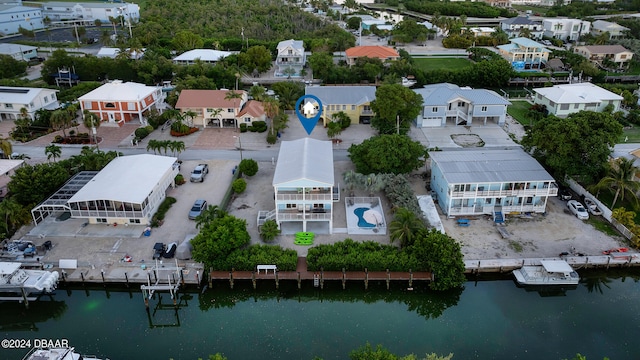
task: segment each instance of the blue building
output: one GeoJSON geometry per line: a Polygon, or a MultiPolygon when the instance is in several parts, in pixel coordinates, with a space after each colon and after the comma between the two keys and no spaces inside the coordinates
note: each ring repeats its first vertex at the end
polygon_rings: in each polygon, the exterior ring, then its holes
{"type": "Polygon", "coordinates": [[[4,36],[18,33],[20,27],[30,31],[44,29],[42,12],[40,8],[28,7],[17,5],[0,5],[0,36],[4,36]]]}
{"type": "Polygon", "coordinates": [[[413,90],[423,97],[423,109],[417,117],[415,122],[417,127],[440,127],[450,125],[480,125],[495,124],[502,126],[505,122],[507,107],[511,103],[493,91],[484,89],[461,88],[456,85],[447,83],[440,83],[426,86],[420,89],[413,90]]]}
{"type": "Polygon", "coordinates": [[[512,150],[478,150],[456,151],[430,151],[431,171],[431,188],[443,212],[449,216],[464,216],[486,214],[496,216],[500,214],[545,213],[548,197],[557,196],[558,188],[554,179],[536,160],[521,149],[512,150]]]}

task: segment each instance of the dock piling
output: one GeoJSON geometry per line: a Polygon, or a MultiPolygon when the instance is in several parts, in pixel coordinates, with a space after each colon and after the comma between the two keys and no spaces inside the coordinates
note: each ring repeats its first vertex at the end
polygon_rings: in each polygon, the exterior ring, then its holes
{"type": "Polygon", "coordinates": [[[298,288],[300,291],[301,287],[301,277],[300,272],[297,272],[297,278],[298,288]]]}
{"type": "Polygon", "coordinates": [[[277,269],[275,272],[275,279],[276,289],[279,289],[279,278],[278,273],[279,273],[277,269]]]}
{"type": "Polygon", "coordinates": [[[387,290],[391,289],[390,288],[390,273],[389,269],[386,269],[386,274],[387,278],[386,280],[387,290]]]}
{"type": "Polygon", "coordinates": [[[66,275],[66,271],[63,269],[62,268],[61,273],[62,279],[65,284],[67,283],[66,275]]]}
{"type": "Polygon", "coordinates": [[[412,288],[413,286],[413,273],[411,269],[409,269],[409,288],[412,288]]]}
{"type": "Polygon", "coordinates": [[[365,268],[365,290],[369,289],[368,288],[368,270],[369,269],[365,268]]]}
{"type": "Polygon", "coordinates": [[[251,276],[251,278],[254,291],[255,290],[257,286],[256,282],[255,271],[252,271],[251,276]]]}
{"type": "Polygon", "coordinates": [[[129,288],[129,284],[128,275],[125,271],[124,273],[126,285],[127,288],[129,288]]]}
{"type": "Polygon", "coordinates": [[[344,291],[346,287],[346,272],[344,266],[342,269],[342,285],[344,291]]]}
{"type": "Polygon", "coordinates": [[[80,273],[83,285],[85,284],[85,280],[83,271],[80,271],[80,273]]]}
{"type": "Polygon", "coordinates": [[[208,283],[209,284],[209,288],[213,288],[212,287],[213,280],[211,274],[213,272],[213,268],[211,267],[210,267],[208,283]]]}
{"type": "Polygon", "coordinates": [[[322,290],[324,287],[324,272],[323,267],[321,267],[320,276],[320,286],[322,290]]]}
{"type": "Polygon", "coordinates": [[[103,286],[107,287],[106,286],[105,278],[104,274],[104,270],[102,269],[101,269],[101,276],[103,284],[103,286]]]}
{"type": "Polygon", "coordinates": [[[232,268],[229,275],[230,286],[231,290],[232,288],[233,290],[234,282],[233,276],[234,268],[232,268]]]}

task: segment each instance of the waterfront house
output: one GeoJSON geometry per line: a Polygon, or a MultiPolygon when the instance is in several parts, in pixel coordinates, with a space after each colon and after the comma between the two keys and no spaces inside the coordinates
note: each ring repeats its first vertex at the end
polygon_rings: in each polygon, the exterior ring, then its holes
{"type": "Polygon", "coordinates": [[[545,213],[548,197],[557,196],[558,188],[554,179],[535,159],[521,149],[505,150],[488,150],[441,151],[430,152],[431,180],[431,188],[443,213],[449,216],[463,216],[487,214],[494,216],[525,213],[545,213]]]}
{"type": "Polygon", "coordinates": [[[306,56],[304,48],[303,41],[290,39],[288,40],[279,42],[277,46],[276,67],[274,75],[277,77],[298,77],[302,76],[302,72],[306,63],[306,56]]]}
{"type": "Polygon", "coordinates": [[[357,59],[361,57],[376,58],[380,59],[383,62],[391,61],[399,59],[400,57],[399,53],[394,49],[389,47],[381,46],[357,46],[345,50],[347,59],[347,63],[350,67],[355,64],[357,59]]]}
{"type": "MultiPolygon", "coordinates": [[[[282,229],[283,225],[295,231],[312,231],[318,233],[332,233],[332,226],[333,202],[339,200],[339,194],[334,192],[335,185],[332,143],[306,137],[292,141],[283,141],[280,146],[273,182],[275,205],[275,210],[263,216],[263,219],[273,218],[282,229]]],[[[258,223],[260,226],[261,220],[259,215],[258,223]]]]}
{"type": "Polygon", "coordinates": [[[576,19],[547,18],[549,19],[543,19],[543,35],[550,38],[559,39],[565,41],[578,41],[582,35],[590,34],[591,23],[588,21],[576,19]]]}
{"type": "Polygon", "coordinates": [[[420,89],[412,90],[423,97],[423,107],[415,122],[417,127],[440,127],[452,125],[481,125],[496,124],[501,126],[505,123],[507,106],[512,104],[493,91],[484,89],[474,89],[467,87],[461,88],[457,85],[446,83],[426,85],[420,89]]]}
{"type": "Polygon", "coordinates": [[[600,36],[604,33],[608,33],[608,38],[609,40],[621,38],[626,37],[625,33],[631,29],[620,25],[616,23],[603,20],[595,20],[591,25],[591,34],[596,37],[600,36]]]}
{"type": "Polygon", "coordinates": [[[33,120],[35,112],[41,109],[54,110],[60,107],[57,97],[58,90],[42,88],[14,87],[0,86],[0,120],[14,120],[20,118],[22,109],[26,109],[27,115],[33,120]]]}
{"type": "MultiPolygon", "coordinates": [[[[181,91],[177,102],[175,108],[183,114],[192,113],[196,116],[189,120],[193,125],[205,127],[234,128],[239,127],[239,123],[245,121],[242,119],[239,121],[243,109],[248,100],[248,95],[246,91],[242,90],[238,91],[228,90],[194,90],[186,89],[181,91]],[[227,98],[231,92],[240,94],[240,98],[227,98]]],[[[243,114],[251,118],[251,123],[255,118],[263,116],[258,113],[259,107],[256,105],[251,105],[252,108],[243,114]]]]}
{"type": "Polygon", "coordinates": [[[96,115],[102,120],[110,124],[121,126],[125,123],[137,120],[142,124],[147,124],[144,116],[150,109],[162,110],[165,96],[160,86],[148,86],[143,84],[132,82],[124,82],[120,80],[113,80],[78,98],[82,112],[87,110],[96,115]]]}
{"type": "Polygon", "coordinates": [[[609,67],[604,62],[608,61],[615,64],[617,68],[622,68],[627,67],[633,57],[633,52],[632,52],[621,45],[593,45],[589,46],[579,46],[574,48],[574,52],[586,57],[590,61],[600,67],[609,67]]]}
{"type": "Polygon", "coordinates": [[[147,154],[121,156],[114,159],[99,172],[92,171],[80,172],[49,198],[32,210],[32,215],[36,225],[50,214],[60,212],[70,212],[72,218],[86,219],[89,224],[113,224],[150,225],[153,216],[166,196],[167,188],[175,186],[174,180],[179,171],[178,167],[174,166],[177,158],[147,154]]]}
{"type": "Polygon", "coordinates": [[[313,95],[319,98],[323,106],[321,117],[324,127],[332,120],[332,116],[339,112],[343,112],[347,114],[351,120],[352,124],[364,123],[368,124],[374,115],[370,105],[371,101],[375,100],[376,86],[309,86],[305,88],[305,95],[313,95]]]}
{"type": "Polygon", "coordinates": [[[559,117],[565,117],[571,114],[584,110],[601,112],[609,105],[613,105],[613,112],[619,111],[623,98],[616,94],[590,83],[575,83],[573,84],[556,85],[552,87],[538,88],[533,89],[535,95],[533,99],[535,104],[544,105],[549,114],[559,117]]]}
{"type": "Polygon", "coordinates": [[[533,40],[522,37],[510,39],[510,44],[506,44],[498,46],[499,54],[506,60],[517,70],[532,69],[536,68],[539,69],[545,65],[549,57],[550,51],[541,44],[533,40]]]}
{"type": "Polygon", "coordinates": [[[520,32],[524,29],[528,29],[531,35],[531,39],[541,39],[543,31],[542,22],[537,20],[533,20],[528,17],[520,16],[509,18],[500,21],[500,26],[503,31],[507,34],[509,38],[521,37],[520,32]]]}
{"type": "Polygon", "coordinates": [[[99,20],[104,24],[109,24],[112,18],[117,19],[122,16],[117,24],[120,25],[138,22],[140,18],[140,6],[134,3],[118,2],[88,2],[84,3],[64,2],[46,2],[42,4],[42,10],[43,16],[48,18],[53,22],[75,20],[82,20],[88,25],[93,25],[95,20],[99,20]]]}

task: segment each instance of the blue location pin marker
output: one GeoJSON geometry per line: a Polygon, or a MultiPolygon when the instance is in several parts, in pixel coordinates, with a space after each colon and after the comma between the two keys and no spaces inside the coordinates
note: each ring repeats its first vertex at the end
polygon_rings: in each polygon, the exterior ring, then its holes
{"type": "MultiPolygon", "coordinates": [[[[321,102],[319,98],[313,95],[304,95],[297,100],[295,107],[296,114],[309,136],[312,132],[321,116],[323,107],[321,102]],[[303,102],[307,98],[314,100],[318,104],[318,108],[317,112],[314,117],[309,117],[305,116],[305,114],[300,112],[301,109],[300,106],[303,102]]],[[[306,103],[305,106],[313,106],[313,111],[316,111],[315,106],[310,103],[306,103]]],[[[307,113],[307,111],[304,112],[307,113]]]]}

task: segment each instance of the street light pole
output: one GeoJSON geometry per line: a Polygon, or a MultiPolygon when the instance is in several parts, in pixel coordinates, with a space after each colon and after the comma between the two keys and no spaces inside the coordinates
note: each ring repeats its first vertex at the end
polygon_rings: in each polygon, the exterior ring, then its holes
{"type": "Polygon", "coordinates": [[[238,136],[235,136],[233,137],[238,139],[240,155],[240,159],[241,161],[243,160],[242,149],[241,138],[238,134],[238,136]]]}

